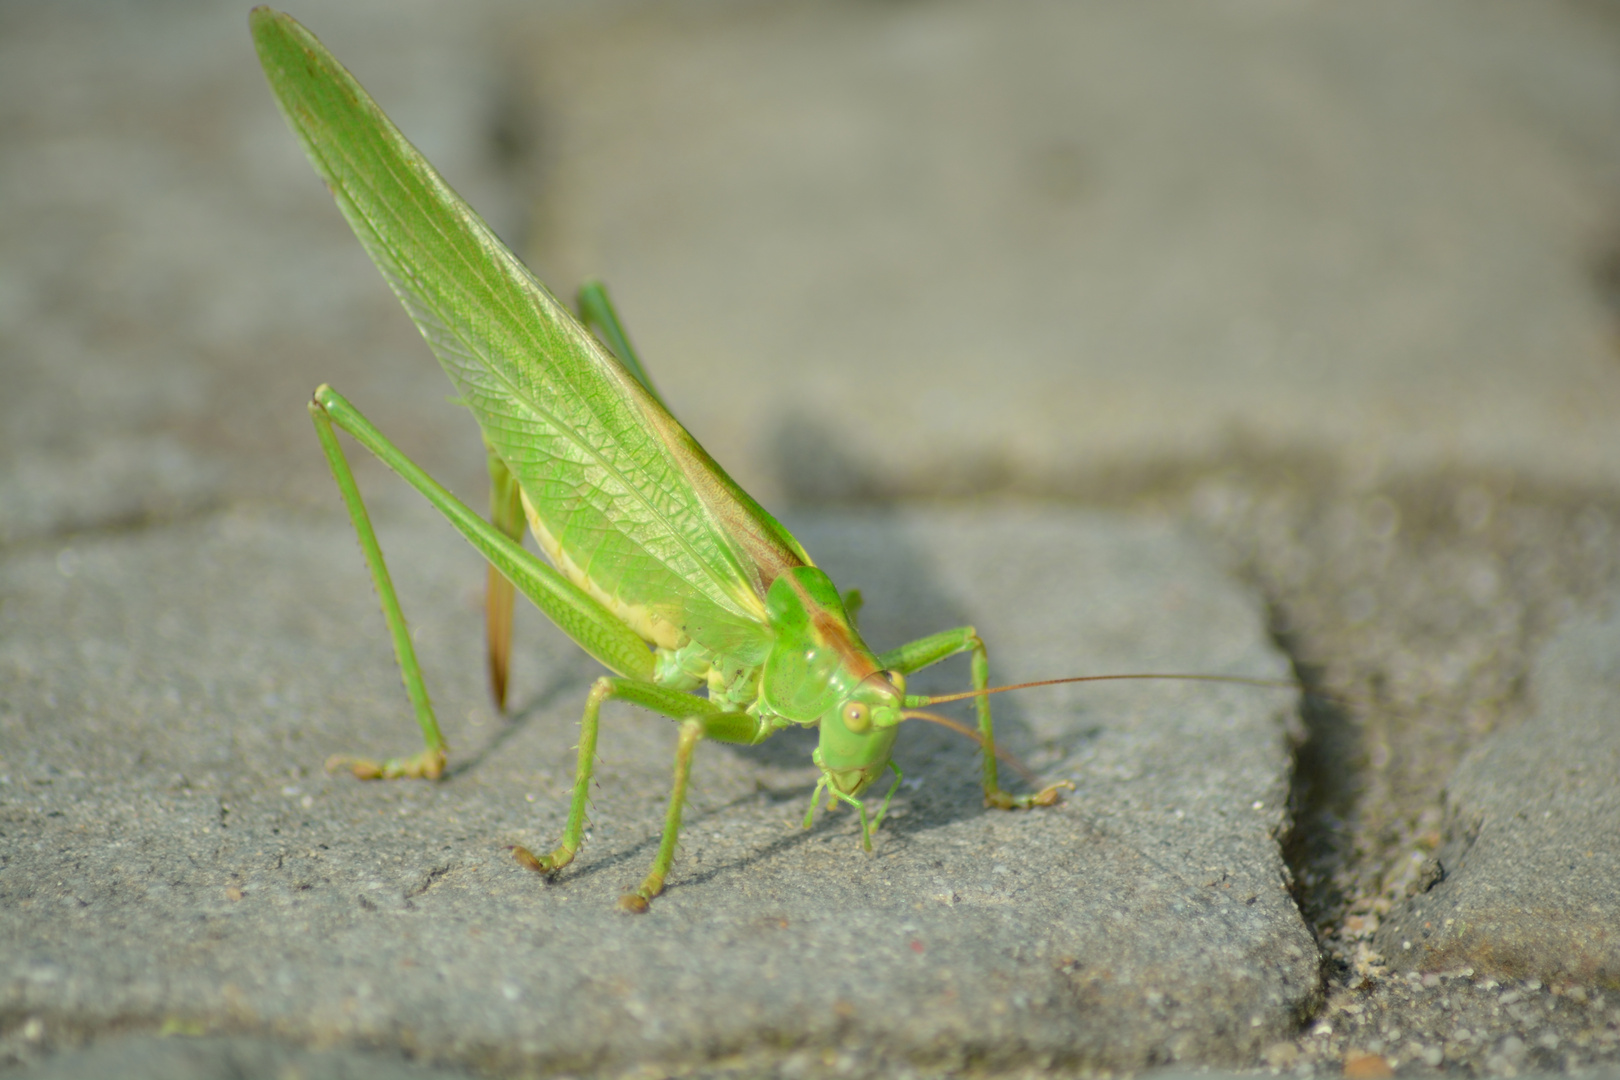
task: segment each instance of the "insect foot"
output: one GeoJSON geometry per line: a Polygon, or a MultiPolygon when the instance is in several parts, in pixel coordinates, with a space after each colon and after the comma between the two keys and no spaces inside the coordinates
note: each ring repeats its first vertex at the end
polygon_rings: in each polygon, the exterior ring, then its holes
{"type": "Polygon", "coordinates": [[[366,780],[403,778],[437,780],[443,773],[446,763],[446,755],[442,748],[424,750],[407,758],[392,758],[380,763],[369,759],[351,757],[344,755],[334,755],[325,762],[325,769],[329,772],[346,769],[359,779],[366,780]]]}
{"type": "Polygon", "coordinates": [[[1060,802],[1062,789],[1075,790],[1075,784],[1070,781],[1059,781],[1032,795],[1024,796],[1013,796],[1001,791],[986,795],[985,801],[987,806],[1002,809],[1023,809],[1052,806],[1060,802]]]}
{"type": "Polygon", "coordinates": [[[576,853],[561,846],[547,856],[537,856],[522,846],[512,845],[509,849],[519,864],[537,873],[550,874],[568,865],[576,853]]]}
{"type": "Polygon", "coordinates": [[[665,873],[655,868],[636,890],[624,894],[619,898],[618,907],[623,911],[634,914],[643,914],[649,910],[650,901],[662,892],[665,873]]]}

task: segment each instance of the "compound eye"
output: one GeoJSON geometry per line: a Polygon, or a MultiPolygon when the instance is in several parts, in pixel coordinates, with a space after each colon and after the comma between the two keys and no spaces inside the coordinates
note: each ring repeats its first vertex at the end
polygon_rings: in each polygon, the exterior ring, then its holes
{"type": "Polygon", "coordinates": [[[870,709],[866,704],[858,702],[849,702],[843,707],[842,718],[847,729],[854,733],[861,733],[866,731],[871,725],[870,709]]]}

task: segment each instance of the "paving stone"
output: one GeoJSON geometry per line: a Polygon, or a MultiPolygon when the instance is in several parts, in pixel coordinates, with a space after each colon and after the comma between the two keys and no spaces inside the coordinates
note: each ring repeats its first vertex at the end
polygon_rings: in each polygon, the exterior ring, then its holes
{"type": "Polygon", "coordinates": [[[1428,971],[1470,968],[1481,975],[1620,988],[1620,784],[1620,613],[1571,621],[1542,649],[1532,675],[1533,713],[1523,724],[1484,740],[1457,769],[1448,785],[1444,845],[1419,881],[1420,892],[1380,930],[1378,943],[1392,967],[1428,971]]]}
{"type": "MultiPolygon", "coordinates": [[[[1006,744],[1046,778],[1073,778],[1079,789],[1055,810],[1012,814],[980,807],[973,746],[941,728],[906,731],[897,758],[908,778],[870,856],[860,852],[851,814],[823,813],[809,832],[798,827],[815,778],[806,740],[788,735],[753,749],[702,748],[681,853],[667,891],[641,919],[613,906],[652,856],[668,780],[671,725],[624,708],[607,717],[591,835],[578,861],[550,884],[514,864],[502,845],[551,843],[565,813],[573,739],[592,664],[535,618],[522,625],[514,721],[489,717],[481,681],[476,559],[426,513],[384,520],[384,533],[456,756],[447,782],[366,784],[318,770],[330,752],[407,750],[412,728],[353,542],[341,520],[242,509],[191,523],[12,556],[3,563],[0,822],[0,1015],[35,1019],[65,1043],[109,1025],[273,1035],[299,1043],[393,1046],[432,1061],[489,1069],[582,1069],[753,1058],[845,1056],[869,1076],[897,1067],[1140,1066],[1157,1060],[1240,1061],[1289,1033],[1319,994],[1316,946],[1291,902],[1274,836],[1284,826],[1291,692],[1180,683],[1129,683],[1004,695],[997,702],[1006,744]]],[[[1286,676],[1253,603],[1166,525],[1094,514],[1006,507],[981,511],[805,516],[793,525],[835,580],[865,589],[868,637],[882,644],[972,620],[990,642],[996,679],[1154,668],[1286,676]]],[[[959,689],[966,671],[949,669],[932,685],[959,689]]]]}

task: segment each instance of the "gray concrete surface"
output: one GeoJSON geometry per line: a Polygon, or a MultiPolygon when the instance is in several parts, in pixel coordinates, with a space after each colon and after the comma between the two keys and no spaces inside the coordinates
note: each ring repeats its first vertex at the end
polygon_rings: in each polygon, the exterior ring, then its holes
{"type": "MultiPolygon", "coordinates": [[[[439,788],[346,786],[314,768],[332,750],[403,747],[399,689],[301,405],[313,384],[333,381],[439,477],[478,499],[482,453],[434,365],[332,209],[269,103],[237,4],[9,4],[0,10],[0,576],[0,964],[0,1070],[150,1059],[157,1068],[372,1076],[424,1059],[506,1073],[658,1059],[713,1076],[1023,1070],[1049,1052],[1078,1069],[1153,1059],[1346,1074],[1576,1071],[1620,1060],[1620,990],[1581,958],[1613,941],[1611,913],[1554,910],[1588,937],[1478,936],[1465,956],[1410,960],[1403,929],[1426,902],[1469,904],[1603,826],[1614,773],[1523,770],[1512,790],[1553,814],[1515,851],[1481,831],[1467,872],[1437,881],[1466,806],[1506,817],[1483,787],[1525,744],[1551,763],[1589,757],[1580,703],[1605,692],[1601,664],[1536,660],[1620,603],[1620,16],[1609,2],[1277,5],[421,3],[297,7],[450,178],[561,292],[587,272],[608,278],[663,390],[705,444],[773,508],[850,503],[844,516],[804,510],[807,541],[876,592],[874,632],[900,635],[970,618],[995,624],[998,664],[1087,672],[1143,661],[1188,670],[1261,645],[1254,619],[1218,642],[1183,608],[1206,587],[1254,613],[1313,688],[1290,761],[1271,712],[1242,712],[1220,742],[1189,719],[1228,696],[1145,688],[1006,701],[1008,731],[1041,769],[1073,771],[1081,796],[1048,817],[986,818],[969,797],[970,756],[939,733],[918,733],[906,811],[871,861],[854,857],[842,815],[795,834],[805,747],[705,754],[701,815],[666,903],[630,931],[604,905],[649,855],[668,732],[623,717],[586,860],[549,888],[506,866],[499,844],[548,840],[588,665],[534,619],[523,629],[520,717],[507,727],[483,709],[474,625],[479,567],[401,490],[362,466],[418,619],[430,678],[467,766],[439,788]],[[815,977],[747,1005],[789,1014],[807,1041],[718,1060],[760,1014],[637,996],[638,980],[685,970],[657,926],[697,941],[815,977]],[[1291,875],[1325,965],[1320,996],[1302,986],[1285,897],[1263,890],[1239,913],[1204,858],[1235,888],[1291,875]],[[806,876],[853,913],[726,924],[757,891],[806,876]],[[989,844],[1011,853],[1084,850],[1102,867],[1082,883],[1031,859],[971,862],[989,844]],[[586,977],[611,932],[633,935],[649,971],[586,977]],[[1108,627],[1125,595],[1142,605],[1113,640],[1026,641],[1054,626],[1108,627]],[[884,879],[925,905],[901,942],[884,879]],[[903,876],[905,858],[937,848],[944,886],[903,876]],[[613,1036],[545,1022],[617,1007],[613,1036]],[[1217,827],[1208,809],[1260,790],[1261,809],[1217,827]],[[905,499],[962,497],[931,531],[905,499]],[[987,494],[1081,503],[1089,512],[978,502],[987,494]],[[842,1015],[899,981],[901,1007],[842,1015]],[[1075,536],[1057,574],[1046,529],[1075,536]],[[835,971],[808,958],[831,939],[835,971]],[[949,968],[956,997],[926,980],[949,968]],[[1014,976],[1052,991],[1000,990],[1014,976]]],[[[1553,890],[1587,887],[1546,869],[1553,890]]]]}
{"type": "Polygon", "coordinates": [[[1543,650],[1532,673],[1532,715],[1519,727],[1492,736],[1469,754],[1448,784],[1444,842],[1417,882],[1413,897],[1380,931],[1379,948],[1398,967],[1426,970],[1472,968],[1543,981],[1620,987],[1620,788],[1614,782],[1620,775],[1620,614],[1602,619],[1582,619],[1565,626],[1543,650]]]}
{"type": "MultiPolygon", "coordinates": [[[[1317,947],[1292,902],[1274,836],[1285,820],[1289,692],[1160,683],[1004,699],[1005,743],[1048,777],[1075,779],[1076,795],[1050,812],[994,814],[981,809],[971,744],[936,728],[908,733],[897,760],[909,777],[873,856],[861,853],[851,815],[828,814],[808,833],[797,826],[815,780],[806,739],[787,737],[754,750],[704,749],[677,871],[646,919],[621,915],[613,898],[638,879],[656,844],[673,742],[668,722],[615,714],[603,744],[591,839],[575,866],[549,885],[516,865],[501,845],[550,843],[566,811],[573,742],[591,667],[554,631],[524,650],[518,721],[452,724],[461,762],[447,783],[364,784],[315,769],[330,752],[408,748],[412,731],[344,525],[241,512],[77,548],[70,563],[46,551],[6,561],[6,847],[0,1009],[61,1034],[130,1023],[271,1031],[300,1043],[400,1044],[425,1059],[528,1072],[837,1052],[873,1069],[1246,1059],[1290,1031],[1320,995],[1317,947]]],[[[1170,529],[1063,511],[815,516],[796,530],[830,574],[867,589],[871,639],[885,644],[970,621],[994,644],[997,678],[1019,680],[1086,667],[1156,669],[1176,660],[1206,671],[1284,676],[1253,603],[1170,529]]],[[[442,711],[486,713],[477,660],[476,563],[436,521],[395,528],[398,575],[428,582],[414,607],[421,648],[462,674],[434,679],[442,711]]],[[[966,676],[950,670],[930,682],[955,689],[966,676]]]]}

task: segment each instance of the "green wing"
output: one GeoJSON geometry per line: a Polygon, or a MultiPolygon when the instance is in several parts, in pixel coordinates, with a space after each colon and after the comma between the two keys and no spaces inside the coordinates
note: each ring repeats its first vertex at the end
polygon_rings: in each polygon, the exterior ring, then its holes
{"type": "Polygon", "coordinates": [[[776,576],[810,560],[792,536],[724,473],[656,399],[574,319],[453,191],[315,37],[287,15],[257,7],[250,16],[256,47],[279,105],[361,242],[400,299],[474,414],[488,440],[519,480],[543,545],[563,570],[619,611],[638,612],[645,637],[647,613],[715,650],[746,660],[767,649],[763,596],[776,576]]]}

